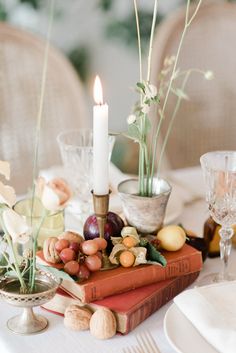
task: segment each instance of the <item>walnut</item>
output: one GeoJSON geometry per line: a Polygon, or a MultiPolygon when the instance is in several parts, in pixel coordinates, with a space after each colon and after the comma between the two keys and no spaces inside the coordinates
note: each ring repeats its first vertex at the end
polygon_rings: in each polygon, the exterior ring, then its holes
{"type": "Polygon", "coordinates": [[[67,328],[78,331],[85,330],[89,329],[89,324],[92,314],[88,308],[82,307],[78,305],[69,305],[66,309],[64,315],[64,324],[67,328]]]}
{"type": "Polygon", "coordinates": [[[59,263],[61,260],[58,253],[57,252],[55,248],[55,244],[58,240],[58,238],[54,237],[50,237],[46,239],[43,244],[43,254],[46,261],[53,263],[59,263]]]}
{"type": "Polygon", "coordinates": [[[80,234],[72,231],[66,231],[60,235],[59,236],[58,238],[61,239],[65,239],[69,241],[70,242],[76,242],[80,243],[85,240],[84,239],[80,234]]]}
{"type": "Polygon", "coordinates": [[[92,335],[99,339],[107,339],[113,337],[116,333],[116,320],[114,315],[111,310],[110,310],[106,308],[99,308],[92,316],[90,322],[90,331],[92,335]]]}

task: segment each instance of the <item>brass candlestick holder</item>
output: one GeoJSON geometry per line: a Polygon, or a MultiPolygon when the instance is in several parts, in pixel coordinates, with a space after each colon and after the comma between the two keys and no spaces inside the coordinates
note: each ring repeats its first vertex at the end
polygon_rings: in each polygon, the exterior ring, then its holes
{"type": "MultiPolygon", "coordinates": [[[[99,234],[100,238],[104,238],[106,219],[107,221],[107,216],[109,208],[109,196],[111,192],[110,189],[108,194],[104,195],[95,195],[92,189],[93,201],[94,211],[97,219],[99,234]]],[[[111,264],[111,263],[105,249],[102,252],[102,266],[101,270],[106,270],[114,268],[118,266],[111,264]]]]}

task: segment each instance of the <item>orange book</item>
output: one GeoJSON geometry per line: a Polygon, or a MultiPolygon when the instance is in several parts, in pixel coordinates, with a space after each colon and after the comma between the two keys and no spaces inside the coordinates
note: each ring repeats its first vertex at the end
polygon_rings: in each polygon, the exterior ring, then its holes
{"type": "MultiPolygon", "coordinates": [[[[85,306],[94,311],[99,307],[106,307],[113,311],[117,322],[117,331],[123,334],[127,334],[131,331],[153,313],[186,288],[195,281],[198,276],[199,272],[195,272],[190,274],[167,280],[129,291],[125,293],[114,295],[101,300],[95,301],[85,306]]],[[[66,307],[72,304],[82,305],[80,301],[72,297],[61,289],[59,289],[54,298],[42,306],[45,309],[60,315],[64,315],[66,307]]]]}
{"type": "MultiPolygon", "coordinates": [[[[200,271],[202,267],[202,257],[201,252],[186,244],[185,244],[181,250],[174,252],[163,252],[163,254],[167,260],[167,264],[165,268],[160,265],[141,265],[134,267],[127,268],[119,267],[111,270],[103,271],[99,271],[92,273],[88,280],[79,283],[79,282],[67,280],[63,280],[61,286],[62,289],[78,299],[83,303],[89,303],[116,294],[129,291],[133,289],[148,285],[157,282],[195,272],[200,271]]],[[[39,263],[45,263],[42,252],[38,252],[38,257],[39,263]]]]}

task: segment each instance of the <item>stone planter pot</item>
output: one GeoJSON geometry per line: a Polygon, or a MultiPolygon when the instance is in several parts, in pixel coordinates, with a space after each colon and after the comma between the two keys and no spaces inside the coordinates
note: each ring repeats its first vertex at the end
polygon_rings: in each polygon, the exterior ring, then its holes
{"type": "Polygon", "coordinates": [[[165,215],[166,208],[167,204],[171,191],[171,187],[169,183],[163,179],[154,179],[153,184],[153,197],[143,197],[138,195],[138,179],[129,179],[122,182],[118,185],[118,192],[121,199],[124,214],[127,221],[129,225],[136,227],[139,232],[143,234],[150,234],[155,233],[162,227],[165,215]]]}

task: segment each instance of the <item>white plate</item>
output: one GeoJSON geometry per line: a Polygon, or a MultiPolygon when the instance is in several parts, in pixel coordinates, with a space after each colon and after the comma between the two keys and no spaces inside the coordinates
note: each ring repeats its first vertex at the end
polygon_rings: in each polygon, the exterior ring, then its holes
{"type": "Polygon", "coordinates": [[[164,331],[167,338],[171,346],[179,353],[200,353],[198,352],[207,353],[218,353],[198,332],[186,317],[182,313],[178,308],[174,302],[170,307],[166,313],[164,320],[164,331]]]}

